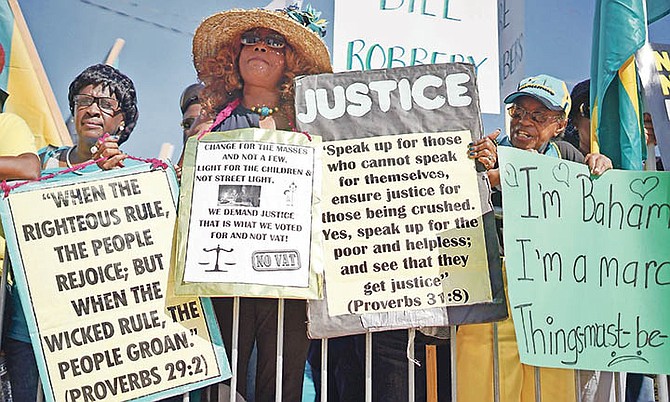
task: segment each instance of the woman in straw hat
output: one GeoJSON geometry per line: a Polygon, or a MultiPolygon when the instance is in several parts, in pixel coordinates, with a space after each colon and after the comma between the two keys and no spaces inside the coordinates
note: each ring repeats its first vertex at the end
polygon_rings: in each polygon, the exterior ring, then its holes
{"type": "Polygon", "coordinates": [[[213,15],[203,21],[196,31],[193,43],[194,64],[199,78],[205,85],[201,97],[204,108],[216,119],[210,131],[223,131],[239,128],[253,127],[272,128],[288,130],[293,128],[294,113],[293,102],[293,77],[332,71],[329,53],[321,37],[325,35],[325,24],[311,8],[302,11],[293,6],[281,11],[257,10],[232,10],[213,15]]]}
{"type": "MultiPolygon", "coordinates": [[[[308,7],[305,11],[292,6],[283,10],[230,10],[213,15],[204,20],[195,32],[193,43],[194,64],[199,78],[205,85],[200,97],[205,113],[204,118],[215,118],[209,131],[222,131],[252,127],[290,130],[294,128],[293,77],[304,75],[331,72],[330,56],[322,38],[325,34],[325,21],[318,18],[320,14],[308,7]]],[[[258,353],[255,396],[255,401],[275,401],[277,302],[271,299],[245,298],[240,302],[239,358],[237,369],[237,391],[246,397],[246,375],[249,358],[255,341],[258,353]]],[[[301,401],[303,374],[309,341],[306,335],[306,304],[300,300],[287,300],[285,305],[282,401],[301,401]]],[[[214,299],[215,311],[220,322],[227,351],[231,350],[231,326],[232,298],[214,299]]]]}

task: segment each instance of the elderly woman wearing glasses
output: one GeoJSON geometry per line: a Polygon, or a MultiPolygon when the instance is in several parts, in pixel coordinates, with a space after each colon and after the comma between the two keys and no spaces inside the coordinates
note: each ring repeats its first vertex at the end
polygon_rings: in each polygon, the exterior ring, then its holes
{"type": "MultiPolygon", "coordinates": [[[[95,65],[86,69],[70,84],[68,97],[70,109],[74,118],[74,125],[77,135],[77,142],[75,146],[57,148],[49,147],[41,150],[42,169],[60,169],[72,167],[93,160],[99,160],[98,165],[92,164],[83,170],[111,169],[122,166],[122,161],[126,157],[117,146],[127,140],[136,123],[138,115],[135,89],[132,81],[113,67],[105,65],[95,65]]],[[[11,289],[5,321],[5,328],[3,348],[6,356],[13,397],[15,401],[37,401],[38,373],[26,321],[17,292],[11,289]]]]}
{"type": "MultiPolygon", "coordinates": [[[[199,80],[205,84],[199,99],[206,113],[200,117],[215,119],[209,131],[223,131],[253,127],[284,130],[292,130],[294,126],[294,76],[332,72],[328,50],[322,39],[325,34],[325,21],[318,18],[320,14],[308,7],[304,10],[292,6],[282,10],[231,10],[213,15],[204,20],[196,30],[193,41],[193,57],[199,80]]],[[[240,302],[239,357],[237,369],[237,390],[246,398],[247,393],[245,380],[249,359],[255,342],[258,352],[255,401],[275,401],[275,387],[277,300],[244,297],[240,302]]],[[[309,342],[306,333],[306,303],[302,299],[285,301],[283,380],[281,401],[297,401],[301,399],[303,374],[309,342]]],[[[231,326],[232,298],[218,298],[213,300],[215,309],[220,322],[227,351],[231,350],[231,326]]]]}
{"type": "MultiPolygon", "coordinates": [[[[612,167],[612,161],[602,154],[589,154],[585,157],[571,144],[559,139],[564,132],[571,107],[570,95],[564,82],[547,74],[524,79],[518,86],[517,91],[506,97],[505,103],[511,104],[509,111],[511,122],[509,136],[496,133],[496,142],[501,146],[510,146],[588,165],[592,174],[601,174],[612,167]]],[[[460,326],[457,334],[458,360],[458,400],[490,402],[494,401],[493,388],[489,386],[493,381],[493,326],[489,324],[460,326]]],[[[500,401],[535,401],[534,368],[520,363],[511,318],[497,324],[497,328],[500,380],[505,386],[500,401]]],[[[575,393],[575,380],[573,370],[543,368],[539,370],[542,380],[542,400],[553,402],[573,400],[575,393]]],[[[487,171],[492,186],[500,185],[500,173],[496,167],[487,171]]],[[[492,200],[495,206],[501,207],[500,192],[493,191],[492,200]]],[[[500,241],[502,245],[501,221],[497,220],[500,241]]]]}
{"type": "Polygon", "coordinates": [[[132,80],[115,68],[104,64],[98,64],[87,68],[74,79],[69,88],[68,99],[71,112],[74,119],[74,126],[77,136],[75,145],[71,147],[63,147],[56,149],[47,149],[43,156],[43,169],[71,167],[92,160],[106,159],[99,161],[98,168],[109,169],[122,166],[122,161],[127,157],[119,149],[119,145],[126,141],[135,126],[138,116],[136,92],[132,80]]]}
{"type": "MultiPolygon", "coordinates": [[[[559,139],[566,129],[568,116],[571,108],[570,95],[564,82],[551,76],[545,75],[539,75],[527,78],[520,82],[517,91],[506,97],[505,102],[512,105],[508,110],[511,117],[510,136],[499,135],[496,140],[499,145],[510,146],[580,163],[586,163],[593,174],[598,175],[613,167],[610,159],[604,155],[592,153],[584,156],[570,143],[559,139]]],[[[491,169],[488,174],[493,186],[500,184],[500,178],[498,169],[491,169]]]]}

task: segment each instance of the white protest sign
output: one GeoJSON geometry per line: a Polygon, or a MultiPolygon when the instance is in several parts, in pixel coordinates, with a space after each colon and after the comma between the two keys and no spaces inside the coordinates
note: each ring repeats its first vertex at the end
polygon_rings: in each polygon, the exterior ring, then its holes
{"type": "Polygon", "coordinates": [[[183,280],[176,293],[193,294],[281,297],[314,297],[318,295],[310,264],[314,244],[312,229],[313,216],[312,201],[315,184],[316,138],[311,141],[304,134],[258,129],[244,129],[210,134],[199,141],[189,141],[186,149],[180,208],[178,270],[178,277],[183,280]]]}
{"type": "Polygon", "coordinates": [[[331,142],[324,145],[324,203],[322,217],[328,310],[332,315],[357,314],[385,311],[417,309],[457,304],[491,302],[491,286],[487,279],[488,269],[481,208],[474,162],[464,157],[466,145],[472,135],[466,131],[431,134],[408,134],[401,136],[380,136],[366,139],[331,142]]]}
{"type": "Polygon", "coordinates": [[[477,0],[386,0],[374,1],[336,0],[334,10],[333,71],[369,70],[411,66],[425,64],[460,62],[474,64],[480,95],[481,111],[485,113],[499,113],[499,76],[497,6],[496,2],[477,0]]]}

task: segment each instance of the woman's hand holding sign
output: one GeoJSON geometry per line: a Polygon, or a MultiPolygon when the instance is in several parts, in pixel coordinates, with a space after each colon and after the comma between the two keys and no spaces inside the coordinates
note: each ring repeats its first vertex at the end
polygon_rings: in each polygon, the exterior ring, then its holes
{"type": "Polygon", "coordinates": [[[469,144],[468,157],[477,160],[485,167],[487,171],[493,169],[497,164],[497,145],[494,139],[501,133],[499,128],[489,135],[481,139],[469,144]]]}

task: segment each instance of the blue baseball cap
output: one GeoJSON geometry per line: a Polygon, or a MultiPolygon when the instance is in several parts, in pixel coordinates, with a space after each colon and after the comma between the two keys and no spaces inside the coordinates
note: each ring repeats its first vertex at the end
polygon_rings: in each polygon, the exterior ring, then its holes
{"type": "Polygon", "coordinates": [[[509,95],[504,99],[504,103],[508,104],[512,103],[520,96],[529,96],[535,98],[550,110],[559,111],[563,111],[566,116],[568,115],[571,107],[570,93],[564,81],[548,75],[540,75],[526,78],[518,84],[517,91],[509,95]]]}

